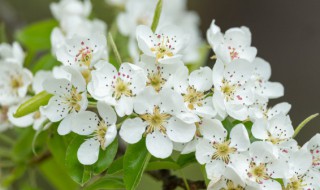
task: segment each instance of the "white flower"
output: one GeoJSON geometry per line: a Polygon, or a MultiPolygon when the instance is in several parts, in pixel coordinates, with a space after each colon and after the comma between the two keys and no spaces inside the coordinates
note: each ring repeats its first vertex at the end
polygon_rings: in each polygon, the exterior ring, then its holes
{"type": "Polygon", "coordinates": [[[303,148],[308,150],[312,155],[312,167],[316,170],[314,171],[320,172],[320,134],[317,134],[309,140],[303,147],[303,148]]]}
{"type": "Polygon", "coordinates": [[[12,45],[5,43],[0,44],[0,62],[10,63],[17,64],[20,66],[22,66],[24,62],[25,55],[22,48],[21,47],[19,43],[15,42],[12,45]]]}
{"type": "Polygon", "coordinates": [[[100,148],[100,146],[103,151],[107,147],[113,142],[116,137],[117,133],[116,124],[117,117],[113,109],[108,105],[102,102],[98,102],[97,106],[99,114],[101,118],[100,120],[96,113],[89,111],[83,111],[73,116],[71,124],[71,130],[76,133],[80,135],[91,136],[91,138],[87,139],[80,147],[77,154],[79,160],[82,164],[86,165],[90,165],[95,163],[98,159],[100,148]]]}
{"type": "Polygon", "coordinates": [[[319,180],[320,176],[319,172],[315,172],[314,170],[311,170],[312,162],[312,156],[310,152],[305,149],[301,149],[297,151],[292,153],[291,153],[289,158],[287,162],[288,162],[289,166],[289,170],[286,176],[283,180],[284,182],[284,186],[288,189],[299,189],[308,190],[310,189],[315,190],[320,188],[320,182],[319,180]]]}
{"type": "Polygon", "coordinates": [[[86,91],[86,84],[80,72],[71,67],[65,66],[60,69],[69,74],[61,73],[61,77],[63,78],[50,78],[44,81],[43,88],[49,93],[53,94],[53,97],[49,101],[48,105],[41,107],[40,106],[40,110],[50,121],[55,122],[59,121],[63,119],[58,128],[58,133],[62,135],[66,134],[70,132],[70,119],[72,114],[84,110],[86,110],[88,103],[86,91]],[[64,79],[62,76],[66,76],[64,79]]]}
{"type": "Polygon", "coordinates": [[[225,32],[225,34],[221,33],[220,28],[215,24],[215,20],[213,20],[210,27],[207,32],[207,39],[218,59],[221,59],[224,63],[228,63],[236,59],[244,59],[249,61],[253,61],[257,53],[257,49],[255,47],[251,47],[251,34],[250,30],[246,27],[242,26],[241,28],[231,28],[225,32]]]}
{"type": "Polygon", "coordinates": [[[114,66],[107,62],[100,62],[97,69],[92,72],[92,81],[88,85],[88,90],[95,99],[104,101],[109,104],[114,105],[118,116],[122,117],[125,115],[130,115],[133,110],[133,105],[134,99],[137,94],[143,90],[146,84],[146,77],[143,73],[143,70],[139,67],[135,65],[128,63],[122,63],[118,72],[114,66]]]}
{"type": "Polygon", "coordinates": [[[60,20],[66,17],[73,16],[88,17],[91,12],[92,6],[90,0],[86,0],[82,1],[78,0],[62,0],[58,3],[51,3],[50,8],[53,15],[57,20],[60,20]]]}
{"type": "Polygon", "coordinates": [[[196,130],[196,127],[194,123],[199,119],[192,114],[183,111],[183,101],[182,97],[171,89],[163,89],[157,94],[152,87],[147,87],[144,91],[139,94],[135,100],[134,109],[139,116],[133,119],[127,119],[123,123],[119,133],[122,138],[127,142],[131,144],[137,143],[144,135],[146,138],[146,146],[149,152],[154,156],[160,158],[166,158],[171,155],[173,148],[173,142],[184,143],[188,142],[192,140],[196,130]]]}
{"type": "Polygon", "coordinates": [[[246,188],[238,184],[236,184],[231,180],[225,179],[227,178],[222,177],[219,181],[213,180],[212,179],[208,185],[208,186],[207,190],[245,190],[246,188]]]}
{"type": "Polygon", "coordinates": [[[85,38],[89,36],[92,36],[92,34],[99,34],[106,35],[107,27],[105,23],[99,19],[89,20],[88,19],[74,16],[70,17],[67,17],[60,21],[60,27],[55,27],[51,33],[52,54],[53,52],[54,56],[59,48],[65,46],[67,40],[68,40],[76,36],[85,38]]]}
{"type": "Polygon", "coordinates": [[[221,175],[223,175],[226,165],[233,161],[231,158],[232,155],[236,155],[240,153],[248,150],[250,143],[248,133],[244,125],[243,124],[239,124],[233,127],[230,133],[230,137],[231,138],[227,139],[227,134],[228,136],[227,130],[223,127],[222,123],[216,120],[211,127],[211,129],[207,129],[207,134],[204,139],[199,142],[196,147],[196,158],[200,164],[206,164],[206,169],[209,179],[220,179],[221,175]],[[211,138],[208,134],[212,135],[211,138]]]}
{"type": "Polygon", "coordinates": [[[288,165],[283,161],[277,160],[274,155],[274,151],[276,151],[271,143],[261,142],[263,141],[258,141],[251,144],[249,154],[237,155],[233,155],[232,162],[228,165],[224,175],[225,177],[242,186],[247,185],[249,189],[261,189],[270,190],[268,189],[280,190],[282,189],[280,183],[273,179],[279,178],[283,178],[289,170],[288,165]]]}
{"type": "Polygon", "coordinates": [[[281,83],[275,82],[270,82],[269,80],[271,76],[271,68],[269,63],[264,60],[260,58],[255,58],[253,61],[254,73],[253,71],[252,81],[253,79],[255,83],[254,85],[254,89],[253,89],[256,95],[266,99],[267,100],[281,97],[284,93],[284,88],[281,83]]]}
{"type": "Polygon", "coordinates": [[[142,25],[137,27],[136,35],[139,47],[143,53],[149,56],[156,58],[157,62],[169,64],[170,63],[176,63],[177,61],[182,59],[181,51],[185,48],[188,41],[188,36],[182,31],[174,26],[169,25],[158,29],[154,34],[149,27],[142,25]]]}
{"type": "Polygon", "coordinates": [[[280,113],[271,119],[266,122],[262,120],[257,120],[253,125],[251,130],[252,134],[255,138],[270,142],[281,150],[281,152],[286,153],[287,153],[292,150],[296,150],[298,148],[297,145],[296,141],[292,139],[293,133],[294,135],[294,130],[289,116],[285,116],[285,115],[280,113]]]}
{"type": "Polygon", "coordinates": [[[106,37],[100,34],[98,34],[91,37],[79,37],[75,36],[71,39],[67,40],[65,46],[64,46],[57,50],[57,59],[65,65],[75,66],[79,67],[88,68],[92,68],[94,64],[101,60],[107,60],[108,56],[106,46],[106,37]]]}
{"type": "Polygon", "coordinates": [[[181,94],[182,94],[186,108],[187,108],[194,113],[202,117],[206,117],[211,118],[215,116],[216,112],[213,107],[212,101],[212,97],[208,96],[211,91],[213,85],[212,80],[212,70],[208,67],[201,67],[200,69],[193,71],[188,77],[188,69],[185,67],[181,67],[176,74],[175,72],[174,81],[174,89],[181,94]]]}
{"type": "Polygon", "coordinates": [[[242,59],[238,59],[233,61],[226,65],[219,60],[217,60],[213,68],[213,80],[214,88],[213,101],[214,107],[220,117],[223,119],[227,116],[227,114],[234,118],[239,120],[243,120],[247,119],[249,115],[248,108],[254,101],[254,95],[251,89],[252,85],[249,81],[253,71],[252,64],[242,59]]]}
{"type": "Polygon", "coordinates": [[[29,86],[32,82],[32,73],[28,70],[24,68],[17,64],[13,64],[9,65],[6,63],[4,64],[0,64],[0,104],[3,105],[10,105],[14,104],[19,103],[20,100],[26,96],[28,89],[29,86]]]}
{"type": "Polygon", "coordinates": [[[141,59],[141,61],[136,65],[143,69],[145,73],[145,76],[147,76],[147,86],[151,86],[158,92],[163,88],[172,88],[176,82],[175,80],[175,76],[177,71],[184,67],[184,65],[182,61],[178,61],[177,63],[171,64],[159,64],[157,63],[155,58],[143,55],[142,54],[141,59]]]}

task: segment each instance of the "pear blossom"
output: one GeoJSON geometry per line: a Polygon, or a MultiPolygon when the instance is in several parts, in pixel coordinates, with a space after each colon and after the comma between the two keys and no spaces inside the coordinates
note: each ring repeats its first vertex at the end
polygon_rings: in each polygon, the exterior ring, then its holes
{"type": "Polygon", "coordinates": [[[88,17],[91,12],[92,6],[90,0],[86,0],[82,1],[78,0],[62,0],[58,3],[51,3],[50,6],[51,11],[53,15],[57,20],[61,20],[66,17],[71,16],[77,16],[84,17],[88,17]]]}
{"type": "Polygon", "coordinates": [[[320,176],[319,172],[315,172],[314,170],[311,170],[312,164],[312,156],[310,152],[307,152],[309,151],[305,149],[301,149],[299,150],[291,153],[287,162],[289,166],[289,169],[285,178],[283,179],[284,183],[284,187],[287,189],[299,189],[308,190],[310,189],[315,190],[320,188],[320,182],[319,180],[320,176]]]}
{"type": "Polygon", "coordinates": [[[12,105],[18,103],[26,96],[28,89],[29,85],[32,83],[32,79],[33,77],[31,72],[27,69],[21,67],[20,65],[16,64],[11,64],[10,67],[6,61],[4,64],[0,64],[0,105],[7,106],[12,105]]]}
{"type": "Polygon", "coordinates": [[[206,189],[211,190],[223,190],[221,189],[226,190],[245,190],[246,188],[238,184],[236,184],[231,180],[227,179],[223,177],[218,181],[210,181],[209,185],[208,183],[208,188],[206,189]]]}
{"type": "Polygon", "coordinates": [[[100,34],[98,34],[91,37],[78,37],[76,36],[66,41],[66,45],[57,50],[57,59],[65,65],[81,67],[88,68],[92,68],[94,64],[101,60],[107,60],[108,56],[106,48],[106,37],[100,34]]]}
{"type": "Polygon", "coordinates": [[[22,66],[24,62],[25,55],[22,48],[19,43],[15,42],[11,45],[6,43],[1,43],[0,46],[0,62],[5,63],[10,63],[17,64],[20,66],[22,66]]]}
{"type": "Polygon", "coordinates": [[[254,123],[251,130],[252,134],[255,138],[270,142],[278,148],[281,152],[286,154],[290,151],[299,149],[298,148],[297,143],[296,141],[292,139],[293,133],[294,135],[294,130],[291,122],[290,117],[280,113],[271,119],[266,122],[259,120],[255,122],[254,123]]]}
{"type": "Polygon", "coordinates": [[[248,107],[254,102],[254,95],[251,89],[252,85],[250,79],[252,75],[253,69],[252,64],[245,60],[241,59],[236,59],[226,65],[219,60],[217,60],[213,68],[213,77],[212,79],[214,87],[213,102],[214,107],[217,112],[219,117],[223,119],[228,115],[229,115],[235,119],[242,120],[248,119],[249,113],[248,107]]]}
{"type": "Polygon", "coordinates": [[[182,67],[175,73],[175,77],[174,89],[182,95],[184,99],[185,105],[189,110],[198,115],[202,117],[207,117],[211,118],[215,116],[216,112],[213,107],[212,101],[212,97],[208,96],[213,86],[212,79],[212,70],[208,67],[203,67],[199,69],[194,71],[188,76],[188,70],[186,67],[182,67]]]}
{"type": "Polygon", "coordinates": [[[183,99],[179,94],[170,89],[163,89],[158,93],[151,87],[147,87],[144,91],[139,94],[135,100],[134,109],[138,116],[135,118],[125,120],[122,125],[119,134],[127,143],[133,144],[138,142],[143,136],[146,137],[146,146],[149,152],[154,156],[158,158],[166,158],[171,155],[173,148],[173,142],[184,143],[191,141],[193,138],[196,128],[195,124],[199,119],[194,115],[185,111],[182,105],[183,99]]]}
{"type": "Polygon", "coordinates": [[[77,114],[72,118],[71,127],[71,131],[72,131],[80,135],[88,136],[88,139],[82,144],[78,150],[77,155],[80,162],[85,165],[90,165],[95,163],[98,159],[100,149],[105,150],[115,139],[117,134],[116,123],[117,118],[116,114],[112,108],[108,105],[102,102],[98,102],[97,106],[99,114],[101,118],[100,120],[96,113],[89,111],[82,111],[77,114]]]}
{"type": "Polygon", "coordinates": [[[271,143],[261,142],[263,141],[259,141],[251,144],[249,154],[245,154],[233,156],[232,162],[228,165],[224,175],[226,178],[231,180],[237,184],[243,186],[248,185],[247,189],[264,189],[268,190],[270,189],[281,190],[282,188],[279,182],[273,179],[281,178],[285,177],[286,173],[289,169],[289,168],[285,161],[278,160],[274,155],[275,150],[271,143]]]}
{"type": "Polygon", "coordinates": [[[233,162],[232,155],[238,155],[239,153],[248,151],[250,144],[248,133],[246,129],[243,124],[239,124],[233,127],[230,133],[230,137],[231,138],[227,139],[228,134],[226,129],[223,126],[221,122],[216,122],[211,126],[211,130],[207,129],[212,136],[208,138],[204,138],[197,144],[196,149],[196,157],[197,161],[201,164],[205,164],[206,169],[208,176],[209,174],[209,179],[213,179],[215,180],[220,179],[224,172],[225,168],[229,163],[233,162]]]}
{"type": "Polygon", "coordinates": [[[182,59],[181,51],[185,48],[189,37],[182,31],[178,28],[174,26],[168,25],[158,29],[154,34],[149,27],[143,25],[137,26],[136,35],[139,47],[144,54],[156,58],[157,62],[167,64],[174,63],[182,59]]]}
{"type": "Polygon", "coordinates": [[[88,90],[95,99],[103,101],[109,104],[114,105],[118,116],[123,117],[124,115],[128,115],[132,114],[134,101],[136,95],[143,90],[146,85],[146,77],[143,73],[143,70],[139,67],[130,63],[122,63],[118,72],[114,66],[107,62],[101,61],[98,66],[98,69],[92,71],[92,81],[88,85],[88,90]]]}
{"type": "Polygon", "coordinates": [[[225,34],[222,33],[220,27],[215,24],[215,20],[213,20],[210,27],[207,31],[207,39],[212,48],[215,53],[217,58],[222,60],[226,64],[231,62],[232,60],[239,59],[244,59],[250,62],[253,61],[257,53],[257,49],[251,46],[251,33],[248,28],[243,26],[239,28],[231,28],[225,32],[225,34]]]}
{"type": "Polygon", "coordinates": [[[266,122],[279,114],[287,115],[291,108],[291,106],[290,104],[286,102],[281,102],[283,103],[279,103],[272,107],[267,108],[267,104],[259,105],[260,104],[255,104],[249,108],[250,115],[250,119],[254,121],[259,120],[263,120],[266,122]]]}
{"type": "Polygon", "coordinates": [[[145,76],[147,76],[147,86],[151,86],[158,92],[163,88],[171,88],[173,87],[175,82],[176,82],[175,76],[177,75],[178,70],[185,67],[182,61],[178,61],[177,63],[171,64],[158,64],[155,58],[143,55],[141,56],[141,60],[139,63],[135,64],[140,67],[144,70],[145,76]]]}
{"type": "Polygon", "coordinates": [[[86,84],[84,79],[79,71],[68,66],[65,66],[61,68],[65,73],[61,72],[61,78],[49,78],[43,82],[43,88],[49,93],[53,94],[53,96],[49,101],[48,105],[40,107],[41,113],[45,116],[52,122],[56,122],[62,120],[58,128],[58,133],[62,135],[68,134],[71,131],[70,126],[70,122],[72,115],[76,113],[81,111],[86,110],[88,104],[86,88],[86,84]],[[67,72],[70,75],[66,75],[67,72]],[[65,76],[64,79],[62,76],[65,76]]]}

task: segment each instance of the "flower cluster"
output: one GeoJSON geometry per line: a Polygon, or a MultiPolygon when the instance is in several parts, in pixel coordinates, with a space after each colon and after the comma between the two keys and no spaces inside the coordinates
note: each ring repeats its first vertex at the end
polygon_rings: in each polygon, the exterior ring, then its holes
{"type": "Polygon", "coordinates": [[[133,62],[125,62],[118,65],[109,60],[106,36],[106,24],[97,19],[92,20],[88,19],[91,9],[91,1],[63,0],[51,5],[52,13],[60,25],[53,30],[51,35],[52,53],[62,65],[56,67],[51,71],[41,71],[32,76],[31,72],[23,67],[24,54],[19,44],[0,44],[0,131],[12,125],[23,127],[33,125],[36,130],[46,127],[48,122],[59,122],[58,134],[65,135],[72,133],[87,137],[77,151],[78,160],[84,165],[91,165],[98,161],[100,151],[105,150],[116,138],[118,134],[127,144],[134,144],[145,138],[145,146],[152,156],[163,159],[171,156],[174,150],[183,154],[194,153],[198,162],[205,166],[207,176],[210,181],[208,189],[283,189],[287,190],[304,189],[320,189],[320,134],[316,135],[302,147],[293,139],[295,132],[288,113],[292,105],[284,102],[271,107],[267,104],[270,100],[284,96],[284,88],[279,82],[270,82],[271,72],[270,64],[262,58],[257,57],[257,49],[251,46],[251,31],[246,27],[232,28],[223,33],[213,20],[207,32],[207,39],[214,53],[211,59],[215,62],[212,68],[204,66],[190,72],[185,63],[199,59],[198,51],[201,41],[197,25],[198,16],[185,10],[185,1],[164,1],[163,13],[156,31],[152,31],[150,26],[157,1],[151,0],[137,1],[131,0],[121,1],[125,8],[116,20],[120,33],[130,37],[128,46],[133,62]],[[41,106],[40,110],[20,118],[15,118],[13,115],[21,102],[27,99],[30,91],[36,94],[45,91],[52,95],[47,105],[41,106]]]}

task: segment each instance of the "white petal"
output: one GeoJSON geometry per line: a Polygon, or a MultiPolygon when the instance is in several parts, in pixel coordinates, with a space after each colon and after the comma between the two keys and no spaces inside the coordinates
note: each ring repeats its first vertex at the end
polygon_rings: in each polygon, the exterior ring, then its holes
{"type": "Polygon", "coordinates": [[[65,135],[71,132],[72,125],[73,119],[74,114],[70,114],[61,121],[58,127],[58,134],[61,135],[65,135]]]}
{"type": "Polygon", "coordinates": [[[289,110],[290,112],[291,106],[289,103],[285,102],[277,104],[268,111],[268,117],[269,119],[280,113],[284,114],[284,115],[288,114],[289,110]]]}
{"type": "Polygon", "coordinates": [[[253,123],[251,131],[253,136],[258,139],[264,140],[268,138],[267,123],[262,119],[258,120],[257,120],[253,123]]]}
{"type": "Polygon", "coordinates": [[[135,98],[134,105],[134,111],[139,114],[152,113],[155,105],[158,105],[160,101],[160,97],[157,94],[155,90],[151,87],[147,87],[135,98]],[[149,101],[146,101],[147,100],[149,101]]]}
{"type": "Polygon", "coordinates": [[[226,167],[224,162],[220,160],[214,160],[214,161],[207,163],[205,167],[208,179],[220,179],[223,174],[225,170],[225,166],[226,167]]]}
{"type": "Polygon", "coordinates": [[[236,147],[238,151],[245,151],[249,148],[250,144],[250,142],[249,138],[248,133],[244,125],[242,124],[238,124],[232,128],[230,135],[231,142],[230,146],[235,147],[236,147]]]}
{"type": "Polygon", "coordinates": [[[303,174],[311,167],[312,163],[312,156],[308,151],[304,149],[301,149],[291,155],[289,162],[291,163],[291,169],[294,174],[298,176],[303,174]]]}
{"type": "Polygon", "coordinates": [[[277,150],[275,148],[271,143],[262,141],[257,141],[251,144],[249,152],[250,152],[250,155],[256,164],[272,162],[271,161],[277,158],[278,154],[277,150]]]}
{"type": "Polygon", "coordinates": [[[64,100],[57,96],[53,96],[49,101],[48,105],[40,107],[41,114],[42,112],[50,121],[55,122],[59,121],[68,115],[69,109],[68,111],[69,107],[68,105],[63,103],[64,100]]]}
{"type": "Polygon", "coordinates": [[[227,132],[220,121],[216,119],[206,119],[204,117],[200,125],[200,131],[204,138],[205,138],[219,142],[223,142],[227,136],[227,132]]]}
{"type": "Polygon", "coordinates": [[[98,159],[99,155],[100,144],[99,141],[98,141],[93,138],[87,140],[82,144],[81,145],[79,149],[78,148],[77,156],[81,164],[86,165],[91,165],[95,163],[98,159]]]}
{"type": "Polygon", "coordinates": [[[36,94],[42,92],[44,90],[43,87],[43,83],[47,78],[52,77],[52,72],[50,71],[41,71],[43,70],[39,71],[35,74],[32,86],[33,89],[36,94]]]}
{"type": "Polygon", "coordinates": [[[211,144],[211,143],[212,142],[207,139],[203,139],[201,140],[200,140],[196,147],[196,157],[197,161],[201,164],[205,164],[210,162],[212,160],[211,158],[215,151],[211,144]]]}
{"type": "Polygon", "coordinates": [[[166,126],[168,138],[169,137],[172,141],[177,142],[184,143],[188,142],[192,140],[195,134],[196,130],[196,126],[193,124],[188,124],[179,119],[175,117],[172,117],[168,122],[167,126],[166,126]]]}
{"type": "Polygon", "coordinates": [[[158,158],[165,158],[169,157],[172,153],[173,148],[173,144],[169,138],[157,130],[156,130],[152,133],[147,135],[146,140],[146,146],[149,152],[154,156],[158,158]]]}
{"type": "Polygon", "coordinates": [[[61,79],[49,78],[43,82],[43,89],[47,91],[48,93],[60,95],[68,94],[70,91],[72,87],[71,82],[65,79],[61,79]]]}
{"type": "Polygon", "coordinates": [[[75,113],[72,120],[71,130],[76,133],[80,135],[89,135],[93,133],[97,128],[99,121],[99,119],[95,112],[88,111],[81,111],[83,112],[75,113]]]}
{"type": "Polygon", "coordinates": [[[10,122],[14,125],[18,127],[27,127],[32,125],[34,121],[33,115],[35,115],[32,113],[22,117],[16,118],[12,115],[16,112],[16,111],[18,107],[19,106],[11,106],[8,111],[7,114],[7,116],[10,122]]]}
{"type": "Polygon", "coordinates": [[[117,116],[115,112],[111,106],[103,102],[99,101],[98,100],[97,107],[99,114],[101,117],[106,123],[107,124],[112,124],[116,123],[117,119],[117,116]]]}
{"type": "Polygon", "coordinates": [[[137,143],[142,137],[142,136],[146,129],[146,123],[145,123],[139,118],[136,118],[132,119],[128,119],[124,121],[121,127],[119,134],[124,141],[131,144],[137,143]]]}
{"type": "Polygon", "coordinates": [[[102,146],[105,148],[111,144],[115,139],[117,135],[117,129],[115,124],[114,124],[110,126],[109,126],[106,133],[105,138],[105,144],[102,146]]]}
{"type": "Polygon", "coordinates": [[[119,117],[123,117],[123,116],[132,114],[133,110],[133,106],[134,102],[133,97],[121,96],[122,97],[118,100],[116,106],[115,104],[115,109],[119,117]]]}
{"type": "Polygon", "coordinates": [[[201,67],[201,68],[192,72],[189,77],[189,85],[194,87],[197,91],[201,91],[202,92],[207,91],[211,89],[213,84],[212,83],[212,70],[208,67],[201,67]]]}

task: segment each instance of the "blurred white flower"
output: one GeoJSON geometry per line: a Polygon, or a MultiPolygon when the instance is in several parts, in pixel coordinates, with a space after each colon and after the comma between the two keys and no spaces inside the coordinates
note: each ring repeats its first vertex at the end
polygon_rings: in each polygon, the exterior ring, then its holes
{"type": "Polygon", "coordinates": [[[32,82],[33,77],[31,72],[27,69],[23,68],[19,65],[18,64],[14,64],[2,63],[4,64],[0,64],[0,105],[7,105],[5,106],[12,105],[18,103],[26,96],[28,89],[29,86],[32,82]]]}
{"type": "Polygon", "coordinates": [[[215,53],[217,58],[222,60],[226,64],[236,59],[244,59],[248,61],[253,61],[257,53],[257,49],[251,46],[251,33],[248,28],[243,26],[239,28],[231,28],[225,32],[225,34],[221,33],[220,28],[215,24],[215,20],[213,20],[210,27],[207,32],[207,39],[212,48],[215,53]]]}
{"type": "Polygon", "coordinates": [[[5,63],[10,63],[17,64],[22,67],[24,62],[25,55],[19,43],[15,42],[11,45],[6,43],[1,43],[0,46],[0,64],[5,63]]]}

